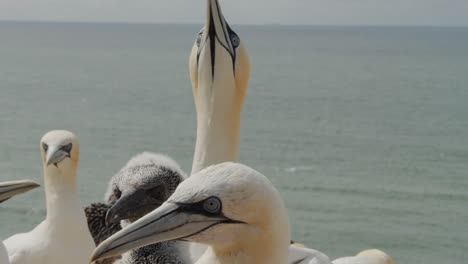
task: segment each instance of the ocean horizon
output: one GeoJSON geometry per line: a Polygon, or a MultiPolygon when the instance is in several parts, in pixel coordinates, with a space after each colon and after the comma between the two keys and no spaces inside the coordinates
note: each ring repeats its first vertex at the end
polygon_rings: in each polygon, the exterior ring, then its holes
{"type": "MultiPolygon", "coordinates": [[[[460,264],[468,261],[468,144],[468,27],[401,26],[233,25],[235,30],[246,44],[252,64],[251,77],[242,114],[239,160],[266,175],[281,192],[289,211],[293,240],[326,253],[331,258],[353,255],[364,249],[380,248],[394,257],[395,263],[460,264]]],[[[39,145],[41,136],[51,129],[69,129],[80,137],[81,151],[78,177],[82,205],[102,201],[109,179],[133,156],[143,151],[164,153],[175,159],[186,172],[190,171],[195,143],[196,119],[188,70],[188,55],[202,25],[170,24],[0,21],[0,181],[26,179],[43,182],[39,145]]],[[[2,204],[0,209],[0,237],[4,239],[15,233],[29,231],[45,217],[44,190],[40,189],[2,204]]]]}

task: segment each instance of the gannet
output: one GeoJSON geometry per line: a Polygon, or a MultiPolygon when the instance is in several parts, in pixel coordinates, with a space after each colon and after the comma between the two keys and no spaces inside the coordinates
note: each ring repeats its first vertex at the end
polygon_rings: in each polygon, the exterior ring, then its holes
{"type": "Polygon", "coordinates": [[[197,115],[197,137],[192,170],[193,174],[206,167],[224,162],[237,160],[240,122],[241,113],[250,75],[250,63],[246,49],[238,34],[234,32],[226,21],[217,0],[207,0],[207,11],[205,25],[198,35],[192,49],[189,61],[190,76],[197,115]]]}
{"type": "Polygon", "coordinates": [[[4,241],[12,264],[52,264],[56,263],[79,264],[87,263],[88,257],[95,247],[93,240],[88,229],[84,212],[80,204],[77,189],[77,178],[76,174],[79,156],[79,146],[78,139],[73,133],[66,131],[51,131],[44,136],[40,143],[43,165],[47,213],[46,219],[30,232],[13,236],[4,241]]]}
{"type": "Polygon", "coordinates": [[[372,249],[370,250],[366,250],[361,252],[355,256],[353,257],[346,257],[337,259],[333,261],[333,264],[394,264],[393,259],[388,255],[386,253],[376,249],[372,249]]]}
{"type": "MultiPolygon", "coordinates": [[[[0,203],[1,203],[15,196],[26,192],[41,186],[35,182],[31,181],[12,181],[10,182],[4,182],[0,183],[0,203]]],[[[0,264],[10,264],[8,254],[4,245],[2,241],[0,241],[0,264]]]]}
{"type": "MultiPolygon", "coordinates": [[[[102,215],[99,210],[93,214],[97,215],[101,215],[101,220],[92,217],[96,222],[99,221],[94,228],[89,228],[92,230],[107,230],[106,223],[109,225],[118,224],[124,227],[157,208],[174,192],[177,187],[187,176],[176,162],[169,157],[161,154],[145,152],[135,156],[116,174],[111,178],[105,197],[106,204],[108,204],[107,215],[102,215]]],[[[174,241],[169,242],[163,242],[133,250],[123,255],[119,263],[157,264],[172,263],[189,263],[187,253],[186,244],[174,241]]],[[[101,241],[111,235],[106,232],[103,236],[96,231],[95,241],[100,243],[101,241]]],[[[90,211],[94,211],[98,208],[86,208],[90,211]]]]}
{"type": "MultiPolygon", "coordinates": [[[[197,116],[197,135],[191,175],[211,165],[229,161],[237,161],[241,113],[250,75],[250,63],[247,51],[238,34],[232,30],[223,15],[218,0],[206,0],[207,9],[204,28],[198,34],[189,59],[189,70],[197,116]]],[[[191,259],[195,260],[199,258],[207,246],[191,243],[190,248],[191,259]]]]}
{"type": "MultiPolygon", "coordinates": [[[[192,169],[193,174],[211,165],[232,161],[237,161],[238,155],[240,120],[243,104],[250,76],[250,62],[246,47],[237,33],[233,31],[224,17],[218,0],[207,0],[207,10],[204,28],[199,33],[193,46],[189,62],[190,76],[197,115],[197,137],[192,169]]],[[[197,260],[207,247],[191,243],[190,248],[191,259],[197,260]]],[[[311,251],[302,251],[293,249],[290,258],[291,263],[304,259],[303,256],[311,251]]]]}
{"type": "Polygon", "coordinates": [[[208,249],[205,253],[196,263],[209,263],[228,264],[232,263],[255,264],[288,263],[288,249],[290,241],[290,231],[287,211],[279,193],[266,177],[252,169],[244,165],[232,163],[224,163],[212,166],[193,175],[180,184],[172,196],[160,207],[117,233],[102,243],[93,253],[91,260],[95,260],[113,256],[134,248],[144,246],[152,243],[171,240],[182,240],[191,241],[208,245],[208,249]]]}

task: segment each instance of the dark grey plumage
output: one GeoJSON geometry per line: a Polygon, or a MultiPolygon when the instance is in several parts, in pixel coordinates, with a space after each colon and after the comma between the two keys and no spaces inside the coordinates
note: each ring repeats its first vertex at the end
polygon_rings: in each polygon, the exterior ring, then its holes
{"type": "MultiPolygon", "coordinates": [[[[175,161],[166,156],[153,153],[145,152],[134,157],[116,174],[112,178],[105,196],[105,200],[106,204],[94,204],[86,208],[89,227],[94,239],[98,244],[111,235],[118,231],[115,221],[120,221],[119,228],[124,227],[157,208],[170,197],[177,187],[186,177],[186,175],[175,161]],[[106,222],[115,222],[107,227],[106,222]]],[[[169,264],[184,264],[185,248],[178,242],[164,242],[137,249],[122,255],[122,258],[114,263],[125,264],[160,264],[164,263],[169,264]]]]}
{"type": "MultiPolygon", "coordinates": [[[[88,223],[88,227],[96,245],[97,246],[103,241],[108,238],[115,233],[121,230],[120,224],[106,224],[105,219],[107,212],[112,206],[107,204],[101,203],[95,203],[85,208],[85,213],[88,223]]],[[[96,264],[112,264],[121,257],[116,258],[110,258],[105,260],[97,261],[96,264]]]]}
{"type": "Polygon", "coordinates": [[[151,264],[155,263],[162,264],[184,264],[183,260],[179,256],[184,253],[180,251],[177,244],[178,242],[171,241],[152,245],[135,250],[134,250],[123,256],[123,259],[118,262],[120,264],[151,264]]]}
{"type": "Polygon", "coordinates": [[[101,203],[95,203],[85,208],[85,212],[87,219],[89,228],[92,236],[96,245],[98,245],[106,239],[115,233],[121,230],[121,226],[118,224],[106,224],[105,219],[107,212],[111,207],[112,205],[101,203]]]}

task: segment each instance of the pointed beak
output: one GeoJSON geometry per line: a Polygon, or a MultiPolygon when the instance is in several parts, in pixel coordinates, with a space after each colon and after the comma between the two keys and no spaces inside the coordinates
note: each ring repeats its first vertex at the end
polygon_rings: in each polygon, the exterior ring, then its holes
{"type": "Polygon", "coordinates": [[[222,216],[209,216],[188,212],[184,212],[183,207],[173,203],[164,203],[162,206],[107,239],[96,248],[91,257],[91,262],[120,255],[130,250],[165,241],[172,240],[179,240],[187,238],[202,232],[216,225],[224,223],[231,223],[234,222],[222,216]]]}
{"type": "Polygon", "coordinates": [[[49,149],[47,150],[46,157],[46,162],[47,166],[50,166],[52,164],[56,165],[55,166],[69,156],[70,155],[66,152],[62,150],[57,146],[49,146],[49,149]]]}
{"type": "Polygon", "coordinates": [[[233,57],[235,53],[235,49],[231,41],[230,28],[223,14],[220,6],[218,0],[208,0],[208,6],[205,29],[208,29],[208,33],[211,39],[213,35],[213,40],[217,40],[233,57]]]}
{"type": "Polygon", "coordinates": [[[14,196],[20,194],[27,192],[41,186],[37,183],[32,181],[16,181],[12,182],[6,182],[0,183],[0,202],[2,202],[9,199],[14,196]]]}
{"type": "Polygon", "coordinates": [[[207,11],[205,25],[204,30],[200,44],[198,52],[198,58],[204,54],[209,56],[211,60],[211,64],[210,62],[213,77],[214,79],[215,64],[217,56],[222,56],[215,53],[222,51],[219,49],[217,49],[218,46],[228,52],[233,63],[235,61],[236,53],[235,48],[232,42],[231,38],[231,34],[233,33],[225,19],[219,4],[217,0],[207,0],[207,11]],[[209,48],[207,51],[208,46],[209,48]],[[206,50],[205,52],[202,51],[206,50]]]}
{"type": "Polygon", "coordinates": [[[132,190],[123,192],[120,198],[108,211],[106,215],[106,224],[114,224],[118,223],[122,220],[130,220],[137,219],[143,216],[152,211],[160,206],[165,202],[152,197],[147,194],[144,190],[140,189],[138,190],[132,190]]]}

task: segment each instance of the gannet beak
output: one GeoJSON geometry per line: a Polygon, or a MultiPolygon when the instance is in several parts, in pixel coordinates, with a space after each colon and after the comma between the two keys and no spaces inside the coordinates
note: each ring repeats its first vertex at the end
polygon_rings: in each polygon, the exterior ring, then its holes
{"type": "MultiPolygon", "coordinates": [[[[232,43],[231,36],[232,31],[229,26],[223,14],[220,6],[217,0],[208,0],[207,11],[207,15],[205,23],[205,29],[207,29],[207,33],[212,43],[217,42],[223,46],[231,55],[231,56],[235,57],[235,48],[232,43]]],[[[215,45],[211,45],[212,49],[215,48],[215,45]]]]}
{"type": "Polygon", "coordinates": [[[164,201],[156,199],[146,194],[146,190],[140,189],[136,190],[132,190],[122,193],[121,197],[117,201],[108,211],[106,215],[106,224],[113,224],[118,223],[122,220],[131,219],[137,219],[152,211],[155,208],[159,207],[164,201]]]}
{"type": "Polygon", "coordinates": [[[16,195],[21,194],[36,188],[40,186],[38,183],[31,181],[15,181],[13,182],[8,182],[0,183],[0,203],[7,200],[16,195]]]}
{"type": "Polygon", "coordinates": [[[69,157],[69,153],[60,149],[60,147],[56,146],[49,146],[49,149],[47,150],[46,157],[46,162],[47,166],[51,166],[49,165],[54,164],[57,168],[57,164],[64,160],[67,157],[69,157]]]}
{"type": "Polygon", "coordinates": [[[170,240],[182,240],[202,232],[216,225],[226,223],[239,223],[241,222],[231,220],[223,216],[209,216],[195,212],[184,210],[184,206],[166,202],[160,207],[112,236],[100,244],[94,251],[91,257],[91,262],[119,255],[133,249],[143,247],[152,244],[170,240]]]}
{"type": "Polygon", "coordinates": [[[240,41],[237,35],[230,27],[224,17],[218,2],[218,0],[207,0],[207,11],[204,29],[197,41],[197,47],[196,52],[192,53],[192,60],[196,60],[195,64],[191,64],[191,75],[193,79],[202,72],[210,73],[209,74],[211,80],[215,80],[215,71],[220,71],[222,76],[224,71],[230,69],[224,69],[225,66],[230,68],[231,73],[234,75],[237,54],[236,49],[238,46],[240,41]]]}

